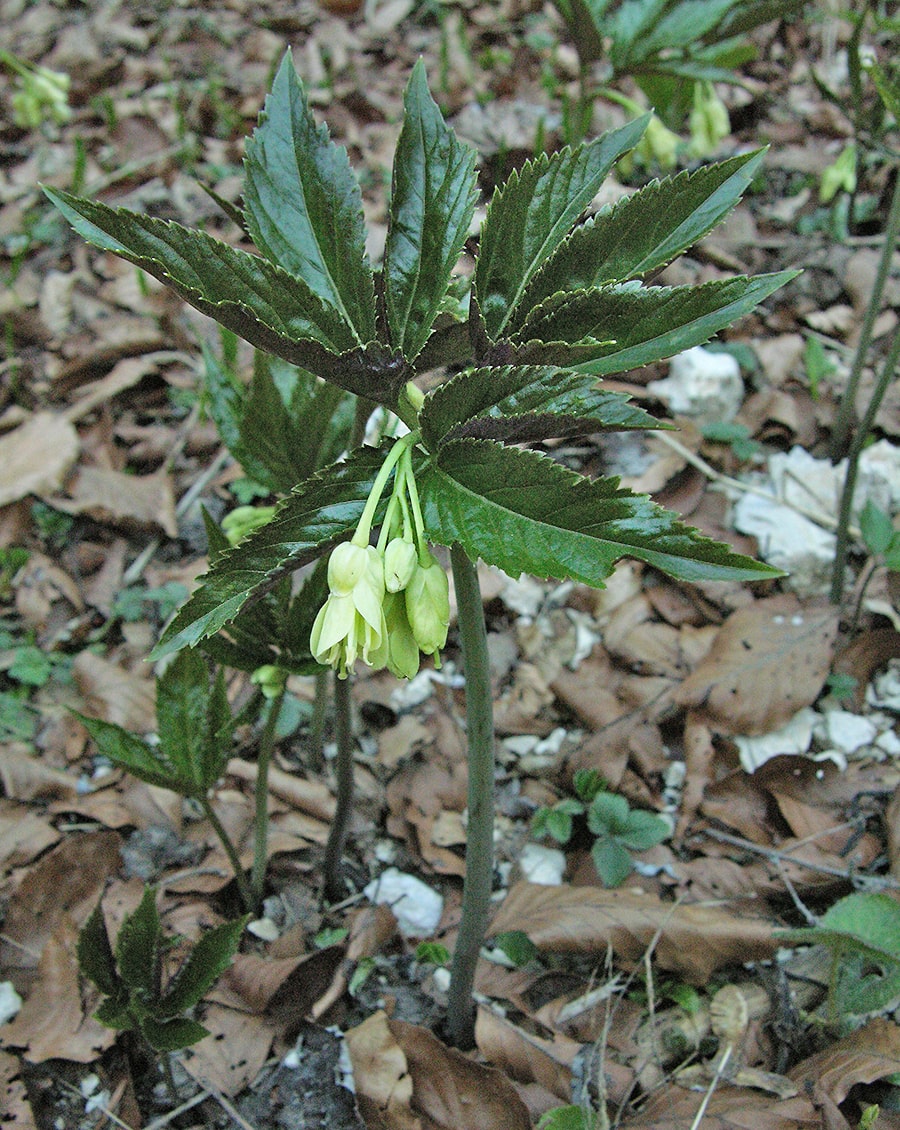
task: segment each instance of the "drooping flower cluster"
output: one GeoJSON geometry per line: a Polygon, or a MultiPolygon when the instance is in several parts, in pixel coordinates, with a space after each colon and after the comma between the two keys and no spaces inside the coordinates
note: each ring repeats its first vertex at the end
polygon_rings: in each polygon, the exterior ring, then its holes
{"type": "Polygon", "coordinates": [[[358,657],[377,670],[385,666],[397,677],[411,678],[418,672],[421,654],[433,655],[439,667],[439,652],[446,642],[449,619],[449,588],[446,574],[427,547],[410,452],[417,435],[412,433],[395,444],[376,479],[353,537],[335,548],[328,562],[329,596],[314,621],[309,645],[316,661],[334,668],[341,679],[346,677],[358,657]],[[376,546],[369,543],[373,517],[392,470],[395,481],[376,546]]]}

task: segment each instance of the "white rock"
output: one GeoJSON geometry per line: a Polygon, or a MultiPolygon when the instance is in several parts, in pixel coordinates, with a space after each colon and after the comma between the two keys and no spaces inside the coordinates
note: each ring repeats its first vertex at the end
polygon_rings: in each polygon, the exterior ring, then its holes
{"type": "Polygon", "coordinates": [[[0,982],[0,1024],[4,1024],[16,1016],[24,1003],[10,981],[0,982]]]}
{"type": "Polygon", "coordinates": [[[566,865],[565,855],[561,850],[533,843],[526,843],[519,857],[519,866],[523,876],[527,880],[536,884],[556,886],[562,883],[566,865]]]}
{"type": "Polygon", "coordinates": [[[262,940],[271,942],[277,940],[280,935],[279,930],[275,922],[271,918],[264,917],[247,923],[247,931],[262,940]]]}
{"type": "Polygon", "coordinates": [[[828,591],[835,550],[834,536],[790,508],[756,494],[744,494],[735,505],[733,515],[734,527],[741,532],[758,538],[760,556],[768,563],[789,573],[788,585],[800,594],[809,595],[828,591]]]}
{"type": "Polygon", "coordinates": [[[439,924],[443,909],[443,897],[414,875],[402,872],[395,868],[389,868],[365,887],[364,893],[371,903],[389,905],[397,919],[401,932],[407,937],[423,937],[433,934],[439,924]]]}
{"type": "Polygon", "coordinates": [[[746,772],[752,773],[769,759],[782,755],[805,755],[810,749],[814,726],[820,716],[810,706],[800,710],[783,728],[763,735],[750,737],[738,736],[733,739],[738,747],[741,763],[746,772]]]}
{"type": "Polygon", "coordinates": [[[699,346],[681,353],[671,360],[668,378],[647,384],[648,392],[662,400],[673,413],[691,417],[702,423],[729,422],[734,419],[743,401],[744,389],[738,362],[730,354],[712,352],[699,346]]]}
{"type": "Polygon", "coordinates": [[[882,439],[864,450],[860,457],[859,464],[861,481],[868,485],[867,496],[889,513],[900,510],[900,447],[886,439],[882,439]],[[880,495],[884,501],[878,500],[880,495]]]}
{"type": "Polygon", "coordinates": [[[824,717],[824,727],[826,739],[830,746],[844,754],[851,754],[865,746],[871,745],[878,736],[878,727],[868,718],[845,710],[831,710],[824,717]]]}

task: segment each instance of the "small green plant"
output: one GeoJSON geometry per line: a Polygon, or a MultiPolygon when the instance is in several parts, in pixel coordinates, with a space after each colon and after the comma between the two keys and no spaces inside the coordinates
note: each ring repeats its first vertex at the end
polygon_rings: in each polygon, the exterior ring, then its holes
{"type": "Polygon", "coordinates": [[[416,949],[416,961],[423,964],[430,964],[439,967],[443,967],[449,964],[451,953],[442,943],[431,941],[420,942],[416,949]]]}
{"type": "Polygon", "coordinates": [[[537,1125],[537,1130],[606,1130],[608,1123],[603,1114],[588,1107],[572,1104],[550,1109],[542,1115],[537,1125]]]}
{"type": "Polygon", "coordinates": [[[166,958],[179,939],[164,935],[157,906],[155,888],[147,886],[137,909],[123,919],[113,950],[100,904],[94,909],[80,933],[77,948],[78,968],[105,996],[95,1014],[97,1020],[110,1028],[138,1033],[154,1051],[161,1053],[169,1087],[174,1092],[169,1054],[192,1045],[210,1034],[204,1025],[189,1015],[219,976],[229,966],[250,916],[227,922],[204,933],[171,976],[165,977],[166,958]]]}
{"type": "MultiPolygon", "coordinates": [[[[296,484],[267,522],[233,545],[210,522],[211,570],[165,631],[154,657],[202,644],[221,662],[244,661],[245,647],[277,651],[267,662],[285,668],[280,652],[293,611],[270,617],[266,633],[255,618],[271,599],[291,601],[290,573],[316,563],[296,599],[302,603],[289,644],[349,677],[354,657],[406,674],[424,653],[438,661],[448,631],[447,584],[429,546],[449,546],[466,685],[469,811],[462,920],[451,973],[448,1023],[454,1043],[472,1044],[474,1013],[471,984],[490,909],[493,827],[493,723],[485,622],[475,563],[479,557],[515,575],[525,572],[602,585],[621,556],[633,556],[681,579],[768,579],[780,574],[704,537],[614,479],[588,480],[524,445],[556,437],[655,427],[657,421],[598,380],[702,343],[780,288],[795,272],[717,280],[698,287],[647,287],[642,281],[706,233],[730,211],[759,169],[762,153],[748,153],[647,187],[584,223],[578,221],[615,163],[638,144],[649,121],[646,116],[579,147],[530,160],[495,192],[483,225],[474,277],[464,298],[454,271],[474,214],[477,186],[475,155],[443,120],[418,63],[408,84],[395,160],[384,261],[378,272],[369,263],[360,190],[345,152],[315,123],[302,85],[287,55],[246,152],[243,221],[261,255],[235,249],[198,231],[50,189],[45,191],[84,238],[133,262],[253,345],[359,398],[350,452],[296,484]],[[363,446],[360,418],[377,405],[396,414],[409,432],[363,446]],[[424,395],[414,381],[419,374],[446,368],[455,373],[424,395]]],[[[598,835],[624,844],[633,840],[629,816],[610,810],[598,835]]],[[[334,694],[347,697],[346,679],[338,677],[334,694]]]]}
{"type": "Polygon", "coordinates": [[[697,158],[709,154],[730,131],[727,111],[713,88],[715,82],[741,84],[735,69],[755,57],[755,50],[745,33],[769,21],[802,9],[803,0],[717,0],[705,4],[691,0],[554,0],[573,40],[581,62],[580,120],[583,126],[590,121],[589,107],[597,95],[608,97],[612,84],[629,75],[659,114],[665,126],[678,131],[689,121],[691,136],[691,154],[697,158]],[[591,67],[602,59],[605,68],[604,83],[597,88],[591,81],[591,67]]]}
{"type": "Polygon", "coordinates": [[[169,581],[158,587],[152,588],[142,584],[137,584],[120,590],[113,602],[112,615],[130,624],[147,618],[153,608],[160,623],[165,622],[186,597],[188,593],[186,586],[179,582],[169,581]]]}
{"type": "Polygon", "coordinates": [[[746,425],[735,422],[728,423],[722,422],[714,422],[702,426],[701,431],[703,438],[712,442],[726,444],[730,447],[735,457],[743,462],[751,459],[762,451],[762,445],[752,438],[752,434],[746,425]]]}
{"type": "Polygon", "coordinates": [[[608,792],[601,777],[594,770],[580,770],[575,774],[574,783],[576,797],[565,798],[553,806],[543,806],[534,815],[532,829],[536,835],[549,835],[562,845],[568,843],[575,832],[575,818],[585,817],[588,830],[596,837],[590,852],[598,874],[606,887],[618,887],[633,870],[632,851],[646,850],[669,836],[670,827],[664,819],[650,812],[631,808],[624,797],[608,792]]]}
{"type": "Polygon", "coordinates": [[[22,129],[31,129],[41,126],[48,121],[60,126],[70,120],[71,112],[68,102],[70,78],[67,74],[34,64],[0,48],[0,62],[16,75],[16,89],[12,96],[13,122],[22,129]]]}
{"type": "Polygon", "coordinates": [[[794,944],[824,945],[831,952],[828,1001],[828,1017],[831,1024],[854,1027],[866,1016],[894,1006],[900,997],[900,905],[888,895],[858,892],[841,899],[828,909],[815,926],[779,932],[779,936],[794,944]]]}

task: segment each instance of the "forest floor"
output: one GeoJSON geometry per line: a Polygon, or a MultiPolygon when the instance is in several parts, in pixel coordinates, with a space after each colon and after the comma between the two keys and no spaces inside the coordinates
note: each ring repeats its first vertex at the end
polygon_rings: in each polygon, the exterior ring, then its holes
{"type": "MultiPolygon", "coordinates": [[[[156,730],[154,670],[146,654],[207,563],[201,504],[216,518],[260,494],[222,444],[204,406],[202,342],[219,349],[216,327],[127,263],[85,245],[40,194],[39,181],[236,238],[202,182],[232,202],[240,194],[242,149],[287,46],[318,117],[347,149],[361,184],[374,262],[384,246],[391,163],[408,75],[420,55],[444,115],[478,151],[482,199],[540,143],[550,151],[565,141],[565,101],[576,90],[577,58],[553,5],[525,0],[379,0],[347,14],[303,0],[202,6],[179,2],[0,0],[6,49],[71,77],[69,121],[24,128],[12,121],[13,73],[0,71],[0,715],[0,1126],[23,1130],[106,1126],[520,1130],[568,1102],[606,1111],[611,1125],[634,1128],[845,1127],[900,1127],[900,936],[893,913],[900,884],[900,617],[896,576],[855,541],[842,605],[827,600],[839,479],[828,460],[832,427],[873,288],[892,187],[888,163],[860,161],[852,225],[845,192],[822,204],[820,180],[854,136],[846,64],[850,23],[822,13],[760,28],[742,87],[721,87],[733,127],[713,157],[768,145],[763,173],[728,220],[661,275],[670,284],[797,267],[804,272],[716,343],[739,364],[741,383],[730,430],[672,400],[664,362],[614,383],[681,429],[671,435],[556,443],[551,455],[586,474],[613,474],[745,553],[771,555],[772,541],[749,532],[798,522],[789,579],[762,585],[677,583],[635,562],[621,563],[604,591],[481,570],[494,683],[497,751],[495,913],[490,931],[533,943],[517,965],[490,949],[479,964],[477,1047],[465,1055],[442,1042],[447,975],[417,947],[425,940],[453,949],[464,867],[466,784],[463,681],[453,626],[442,669],[407,683],[361,670],[352,683],[357,806],[345,856],[346,898],[322,903],[321,860],[334,804],[330,721],[321,761],[312,732],[315,678],[291,678],[270,783],[271,831],[264,912],[197,1014],[212,1034],[175,1060],[182,1109],[175,1111],[155,1062],[93,1017],[98,997],[77,971],[77,933],[101,898],[111,932],[153,882],[165,930],[190,938],[240,911],[228,860],[210,828],[179,796],[105,766],[73,709],[146,735],[156,730]],[[562,843],[534,831],[534,813],[572,797],[575,773],[593,768],[632,806],[669,814],[672,836],[642,853],[622,885],[608,890],[598,878],[583,820],[562,843]],[[809,926],[852,893],[887,897],[855,906],[850,932],[880,948],[790,947],[777,930],[809,926]],[[388,867],[425,884],[437,901],[434,924],[416,929],[363,892],[388,867]],[[846,96],[843,107],[824,97],[821,82],[846,96]]],[[[244,726],[212,802],[250,866],[258,726],[244,726]]],[[[900,395],[891,388],[877,416],[865,487],[889,516],[900,512],[900,395]]],[[[900,275],[893,264],[857,402],[864,406],[900,313],[900,275]]],[[[602,205],[659,173],[639,165],[604,189],[602,205]]],[[[621,106],[597,100],[592,134],[623,122],[621,106]]],[[[248,676],[229,673],[229,699],[247,701],[248,676]]]]}

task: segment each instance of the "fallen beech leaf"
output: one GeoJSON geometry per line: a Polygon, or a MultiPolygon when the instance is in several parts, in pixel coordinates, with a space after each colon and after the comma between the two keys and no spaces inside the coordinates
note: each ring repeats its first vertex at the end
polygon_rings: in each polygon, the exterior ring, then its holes
{"type": "Polygon", "coordinates": [[[0,507],[23,498],[29,494],[44,495],[52,493],[60,488],[67,473],[78,457],[80,444],[76,429],[64,416],[49,412],[38,412],[26,422],[7,435],[0,437],[0,507]]]}
{"type": "Polygon", "coordinates": [[[29,863],[59,841],[61,835],[45,817],[36,812],[26,810],[19,804],[6,800],[0,800],[0,868],[5,871],[29,863]]]}
{"type": "Polygon", "coordinates": [[[695,984],[706,984],[715,970],[726,965],[771,958],[777,948],[771,925],[761,919],[737,916],[720,907],[670,903],[632,888],[610,890],[564,885],[551,888],[520,881],[510,891],[492,923],[491,933],[522,929],[539,949],[563,952],[605,953],[608,945],[622,957],[635,962],[657,938],[653,954],[655,963],[695,984]]]}
{"type": "Polygon", "coordinates": [[[556,1035],[553,1040],[543,1039],[518,1027],[510,1021],[484,1008],[479,1008],[476,1021],[476,1041],[479,1049],[486,1060],[519,1083],[538,1083],[564,1103],[570,1101],[572,1082],[572,1063],[582,1050],[582,1044],[563,1035],[556,1035]]]}
{"type": "Polygon", "coordinates": [[[423,1124],[411,1109],[413,1085],[405,1056],[389,1026],[386,1014],[380,1011],[368,1017],[362,1024],[345,1032],[345,1041],[353,1067],[353,1074],[359,1108],[369,1130],[423,1130],[423,1124]]]}
{"type": "Polygon", "coordinates": [[[27,1095],[18,1057],[0,1051],[0,1105],[4,1112],[4,1130],[37,1130],[27,1095]]]}
{"type": "Polygon", "coordinates": [[[86,650],[80,652],[73,663],[74,682],[85,701],[84,713],[112,722],[141,735],[153,732],[156,728],[155,685],[149,665],[144,664],[140,672],[132,672],[113,662],[86,650]]]}
{"type": "Polygon", "coordinates": [[[200,1018],[211,1034],[183,1053],[182,1061],[185,1068],[202,1086],[210,1084],[224,1094],[232,1096],[245,1089],[259,1074],[268,1057],[274,1033],[263,1017],[236,1011],[213,1003],[201,1011],[200,1018]]]}
{"type": "Polygon", "coordinates": [[[870,1083],[900,1071],[900,1026],[886,1019],[876,1018],[847,1036],[798,1064],[789,1073],[789,1078],[796,1083],[802,1092],[811,1093],[815,1090],[826,1095],[836,1104],[842,1103],[853,1086],[859,1083],[870,1083]]]}
{"type": "Polygon", "coordinates": [[[73,800],[77,794],[77,780],[74,775],[49,766],[32,754],[24,743],[10,743],[0,750],[0,780],[6,797],[22,801],[36,801],[73,800]]]}
{"type": "Polygon", "coordinates": [[[399,1021],[388,1021],[389,1028],[404,1054],[412,1082],[412,1108],[421,1118],[422,1130],[519,1130],[530,1130],[531,1124],[527,1109],[510,1082],[501,1072],[474,1062],[462,1053],[447,1047],[427,1029],[399,1021]]]}
{"type": "Polygon", "coordinates": [[[137,476],[98,467],[81,467],[70,488],[70,498],[54,498],[53,506],[72,514],[87,514],[98,522],[119,526],[129,531],[144,532],[162,532],[172,538],[178,537],[178,531],[171,475],[165,470],[148,475],[137,476]]]}
{"type": "Polygon", "coordinates": [[[43,946],[34,983],[20,1010],[12,1022],[2,1027],[2,1040],[7,1047],[23,1048],[26,1059],[33,1063],[42,1063],[49,1059],[62,1058],[81,1063],[91,1063],[116,1040],[116,1032],[95,1021],[90,1014],[92,1007],[86,1013],[82,1005],[76,949],[78,930],[70,918],[61,919],[56,929],[43,946]]]}
{"type": "MultiPolygon", "coordinates": [[[[704,1113],[700,1124],[704,1130],[821,1130],[829,1124],[823,1121],[821,1112],[804,1096],[773,1102],[771,1095],[720,1083],[704,1113]]],[[[638,1115],[621,1123],[622,1130],[690,1130],[697,1125],[696,1116],[707,1089],[687,1090],[677,1086],[667,1086],[654,1093],[638,1115]]]]}
{"type": "Polygon", "coordinates": [[[721,627],[707,657],[674,693],[674,700],[684,707],[703,709],[717,730],[730,734],[760,735],[779,728],[798,712],[817,698],[829,671],[838,618],[835,608],[803,608],[793,596],[778,596],[759,601],[732,614],[721,627]]]}

